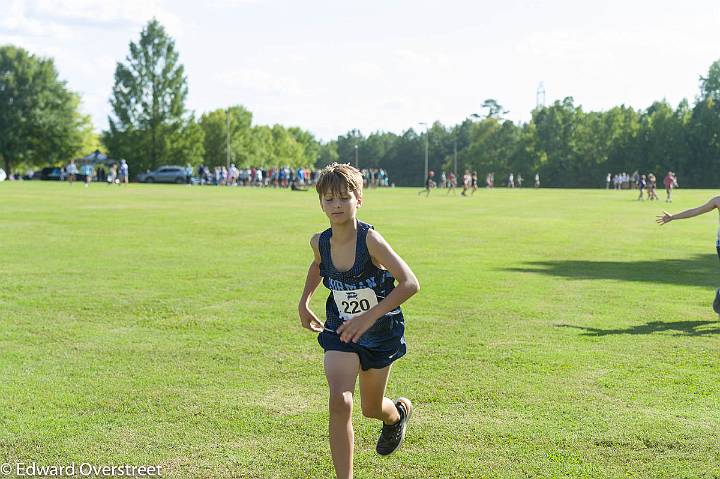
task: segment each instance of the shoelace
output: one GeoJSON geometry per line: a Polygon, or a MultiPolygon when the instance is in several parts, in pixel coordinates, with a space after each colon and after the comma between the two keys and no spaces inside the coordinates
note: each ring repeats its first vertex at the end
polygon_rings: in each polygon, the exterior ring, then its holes
{"type": "Polygon", "coordinates": [[[396,424],[392,425],[383,424],[382,431],[382,437],[391,440],[397,440],[401,434],[401,430],[402,420],[404,416],[401,412],[401,419],[396,424]]]}
{"type": "Polygon", "coordinates": [[[393,442],[397,440],[400,435],[401,430],[400,423],[394,425],[383,425],[382,437],[386,440],[383,442],[393,442]]]}

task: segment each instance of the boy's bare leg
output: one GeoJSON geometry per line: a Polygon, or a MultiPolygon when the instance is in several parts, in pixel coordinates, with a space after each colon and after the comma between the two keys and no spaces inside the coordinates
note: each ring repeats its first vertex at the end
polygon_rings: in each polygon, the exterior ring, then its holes
{"type": "Polygon", "coordinates": [[[353,474],[353,452],[354,434],[351,420],[352,416],[353,396],[355,384],[359,369],[359,358],[357,354],[337,351],[326,351],[324,358],[324,367],[329,389],[329,425],[330,445],[333,462],[338,479],[351,479],[353,474]]]}
{"type": "Polygon", "coordinates": [[[390,425],[395,424],[400,420],[400,416],[395,405],[392,400],[384,396],[385,391],[391,367],[390,365],[382,369],[370,369],[366,371],[360,371],[360,388],[362,413],[366,417],[380,419],[386,424],[390,425]]]}

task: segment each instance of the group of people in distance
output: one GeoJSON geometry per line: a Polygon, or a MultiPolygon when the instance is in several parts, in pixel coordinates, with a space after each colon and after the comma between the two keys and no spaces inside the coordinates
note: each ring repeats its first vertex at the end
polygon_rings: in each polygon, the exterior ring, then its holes
{"type": "MultiPolygon", "coordinates": [[[[624,172],[613,175],[614,174],[608,173],[606,179],[606,189],[624,190],[627,189],[639,189],[638,201],[644,200],[646,194],[648,200],[659,200],[656,192],[657,186],[657,180],[654,173],[640,174],[637,170],[630,175],[624,172]]],[[[663,181],[666,192],[666,202],[672,202],[672,190],[678,187],[676,174],[672,171],[668,171],[663,181]]]]}
{"type": "MultiPolygon", "coordinates": [[[[478,175],[476,171],[465,170],[463,177],[463,188],[461,194],[463,196],[467,196],[468,190],[472,196],[478,188],[478,175]]],[[[445,171],[443,171],[440,178],[439,189],[447,188],[447,194],[456,193],[457,183],[457,179],[454,172],[450,172],[446,175],[445,171]]],[[[431,169],[426,177],[424,189],[418,192],[418,195],[425,193],[427,198],[431,189],[438,187],[438,185],[435,181],[435,172],[431,169]]],[[[516,178],[514,174],[510,172],[507,185],[508,188],[522,187],[523,180],[522,176],[518,172],[516,184],[516,178]]],[[[491,172],[486,175],[486,188],[491,189],[495,187],[495,173],[491,172]]],[[[540,178],[539,173],[535,173],[534,180],[534,188],[540,188],[540,178]]]]}
{"type": "MultiPolygon", "coordinates": [[[[653,173],[649,173],[647,176],[641,175],[637,183],[637,187],[639,191],[638,201],[644,200],[644,190],[647,190],[647,199],[650,200],[660,200],[659,199],[656,193],[656,178],[653,173]]],[[[677,179],[673,171],[668,171],[663,181],[666,192],[666,202],[672,202],[672,192],[674,188],[678,187],[677,179]]]]}
{"type": "MultiPolygon", "coordinates": [[[[606,189],[624,190],[627,189],[639,189],[638,201],[644,201],[647,194],[647,200],[659,200],[656,192],[657,188],[657,180],[654,173],[640,174],[636,170],[631,176],[625,172],[613,175],[609,172],[606,178],[606,189]]],[[[672,202],[672,193],[673,189],[678,187],[676,174],[672,171],[668,171],[663,181],[666,192],[666,202],[672,202]]]]}
{"type": "MultiPolygon", "coordinates": [[[[222,166],[217,166],[211,171],[209,166],[202,164],[197,167],[198,182],[202,185],[231,186],[248,186],[282,188],[300,189],[305,186],[314,185],[319,177],[320,170],[308,167],[301,167],[293,168],[289,166],[261,167],[238,167],[232,162],[229,168],[222,166]]],[[[368,187],[392,187],[386,170],[379,168],[368,168],[361,171],[364,185],[368,187]]]]}
{"type": "Polygon", "coordinates": [[[129,166],[123,158],[119,163],[110,163],[107,173],[103,168],[99,168],[97,172],[91,163],[84,164],[79,168],[73,159],[69,164],[61,170],[61,180],[66,180],[71,184],[75,182],[78,174],[83,175],[85,188],[91,183],[94,177],[99,181],[105,181],[109,184],[127,184],[129,180],[129,166]]]}

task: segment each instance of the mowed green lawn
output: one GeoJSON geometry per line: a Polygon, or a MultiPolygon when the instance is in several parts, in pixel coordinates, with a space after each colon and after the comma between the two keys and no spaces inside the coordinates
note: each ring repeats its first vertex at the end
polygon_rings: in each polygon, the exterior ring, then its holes
{"type": "MultiPolygon", "coordinates": [[[[634,201],[636,193],[599,190],[479,190],[474,197],[417,196],[418,189],[368,190],[359,218],[374,225],[419,276],[421,292],[404,305],[408,354],[394,365],[387,394],[409,396],[417,407],[402,449],[386,459],[374,454],[380,423],[361,417],[358,396],[355,401],[355,470],[357,478],[569,477],[720,478],[720,324],[711,306],[715,288],[720,286],[720,266],[714,248],[717,213],[658,227],[653,221],[667,204],[634,201]]],[[[151,185],[109,186],[34,182],[1,183],[0,192],[0,462],[67,465],[71,463],[161,465],[163,477],[322,478],[333,476],[327,436],[327,390],[316,335],[301,328],[295,309],[312,255],[308,238],[328,226],[313,192],[151,185]]],[[[671,212],[701,204],[716,192],[677,190],[671,212]]],[[[321,286],[312,303],[322,316],[326,292],[321,286]]]]}

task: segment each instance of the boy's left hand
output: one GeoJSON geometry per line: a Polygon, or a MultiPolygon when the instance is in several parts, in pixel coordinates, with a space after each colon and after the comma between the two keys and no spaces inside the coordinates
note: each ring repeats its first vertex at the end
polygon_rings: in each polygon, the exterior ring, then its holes
{"type": "Polygon", "coordinates": [[[352,342],[356,343],[362,336],[376,321],[370,319],[366,314],[361,314],[351,319],[347,320],[337,328],[336,332],[340,336],[340,340],[344,342],[352,342]]]}

